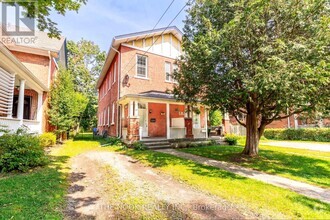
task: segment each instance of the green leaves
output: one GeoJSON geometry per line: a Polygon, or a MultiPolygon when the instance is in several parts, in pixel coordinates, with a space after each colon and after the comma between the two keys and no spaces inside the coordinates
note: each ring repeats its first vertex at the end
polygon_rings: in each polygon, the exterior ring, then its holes
{"type": "Polygon", "coordinates": [[[56,132],[61,133],[70,130],[76,126],[79,120],[79,116],[83,113],[86,107],[88,102],[88,98],[84,95],[75,91],[73,80],[71,75],[69,71],[65,70],[60,70],[58,75],[51,88],[49,104],[50,106],[48,113],[50,117],[49,122],[56,127],[56,132]]]}
{"type": "Polygon", "coordinates": [[[259,121],[264,117],[264,123],[268,124],[274,120],[296,113],[308,110],[314,110],[329,109],[330,85],[330,9],[327,1],[259,0],[241,1],[237,0],[223,1],[204,0],[195,2],[189,9],[184,31],[185,33],[183,46],[185,53],[179,62],[180,70],[175,76],[179,83],[173,92],[181,99],[187,102],[201,100],[206,104],[219,107],[230,112],[235,112],[246,109],[247,104],[251,102],[256,103],[259,121]]]}

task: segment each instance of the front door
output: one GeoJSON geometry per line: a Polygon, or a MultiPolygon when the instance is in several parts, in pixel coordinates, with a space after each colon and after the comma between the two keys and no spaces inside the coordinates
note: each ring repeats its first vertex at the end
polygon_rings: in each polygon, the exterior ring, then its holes
{"type": "Polygon", "coordinates": [[[140,128],[142,133],[142,137],[148,137],[148,121],[146,105],[147,104],[139,103],[139,118],[140,128]]]}
{"type": "Polygon", "coordinates": [[[166,104],[156,103],[149,103],[148,106],[148,127],[149,137],[166,137],[166,104]]]}

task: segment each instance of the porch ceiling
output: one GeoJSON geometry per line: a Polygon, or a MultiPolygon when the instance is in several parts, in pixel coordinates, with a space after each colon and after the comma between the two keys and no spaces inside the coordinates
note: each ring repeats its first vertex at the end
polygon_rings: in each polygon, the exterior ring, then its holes
{"type": "MultiPolygon", "coordinates": [[[[29,88],[33,89],[39,92],[44,91],[48,91],[48,88],[21,63],[2,43],[0,43],[0,65],[3,69],[9,73],[14,74],[15,74],[15,78],[22,79],[26,80],[26,84],[27,84],[29,88]]],[[[16,87],[16,82],[15,85],[16,87]]]]}

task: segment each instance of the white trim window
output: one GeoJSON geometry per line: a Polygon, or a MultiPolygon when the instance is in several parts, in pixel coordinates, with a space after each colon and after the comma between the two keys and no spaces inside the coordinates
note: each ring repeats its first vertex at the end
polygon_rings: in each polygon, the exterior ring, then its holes
{"type": "Polygon", "coordinates": [[[112,85],[116,82],[117,68],[117,62],[114,63],[114,67],[113,76],[112,85]]]}
{"type": "Polygon", "coordinates": [[[165,62],[165,80],[166,82],[170,82],[172,81],[171,72],[171,63],[169,62],[165,62]]]}
{"type": "Polygon", "coordinates": [[[103,126],[107,125],[106,124],[106,109],[104,109],[103,114],[103,126]]]}
{"type": "Polygon", "coordinates": [[[178,71],[178,65],[177,64],[173,64],[172,69],[172,80],[174,83],[178,83],[179,82],[175,79],[174,79],[173,75],[174,77],[174,73],[177,69],[178,71]]]}
{"type": "Polygon", "coordinates": [[[114,124],[115,120],[115,102],[113,102],[112,105],[112,113],[111,124],[114,124]]]}
{"type": "Polygon", "coordinates": [[[108,114],[107,121],[108,119],[107,124],[109,127],[110,123],[110,106],[109,104],[107,111],[108,109],[108,114]]]}
{"type": "Polygon", "coordinates": [[[110,90],[111,86],[110,87],[111,83],[111,70],[108,75],[108,82],[109,86],[108,90],[110,90]]]}
{"type": "Polygon", "coordinates": [[[136,76],[142,78],[147,78],[147,56],[145,56],[137,54],[136,63],[136,76]]]}

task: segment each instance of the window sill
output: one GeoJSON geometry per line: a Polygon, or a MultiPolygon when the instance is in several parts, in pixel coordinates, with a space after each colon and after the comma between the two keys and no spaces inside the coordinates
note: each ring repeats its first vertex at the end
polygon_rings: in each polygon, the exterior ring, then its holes
{"type": "Polygon", "coordinates": [[[149,80],[150,79],[146,77],[134,76],[134,78],[145,80],[149,80]]]}

